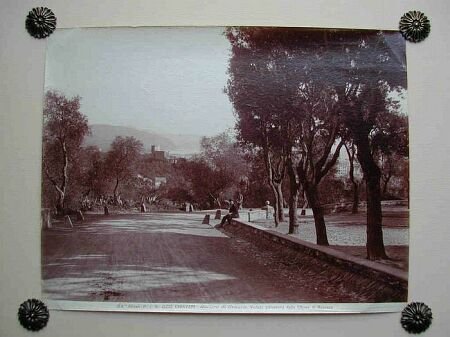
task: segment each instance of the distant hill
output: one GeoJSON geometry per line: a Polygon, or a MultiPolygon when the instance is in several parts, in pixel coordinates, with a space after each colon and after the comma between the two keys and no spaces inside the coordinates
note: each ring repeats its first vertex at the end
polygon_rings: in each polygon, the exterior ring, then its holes
{"type": "Polygon", "coordinates": [[[146,152],[150,151],[152,145],[159,146],[161,150],[168,151],[175,154],[191,154],[199,152],[200,148],[200,142],[201,136],[193,135],[182,135],[160,134],[149,131],[139,130],[134,128],[101,124],[95,124],[90,126],[91,130],[91,135],[86,137],[84,144],[86,146],[97,146],[103,151],[109,151],[110,145],[117,136],[128,137],[132,136],[139,140],[143,143],[146,152]]]}

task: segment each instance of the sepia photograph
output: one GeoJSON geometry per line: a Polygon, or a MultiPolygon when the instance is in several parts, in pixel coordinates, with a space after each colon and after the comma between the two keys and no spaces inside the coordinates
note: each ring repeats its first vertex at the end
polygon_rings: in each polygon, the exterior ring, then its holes
{"type": "Polygon", "coordinates": [[[43,297],[65,309],[82,308],[76,303],[94,303],[89,310],[105,310],[105,305],[127,311],[137,310],[187,312],[333,312],[390,311],[382,304],[407,303],[408,287],[409,211],[409,145],[405,40],[398,31],[348,29],[269,27],[123,27],[109,28],[58,29],[48,38],[43,99],[41,249],[43,297]]]}

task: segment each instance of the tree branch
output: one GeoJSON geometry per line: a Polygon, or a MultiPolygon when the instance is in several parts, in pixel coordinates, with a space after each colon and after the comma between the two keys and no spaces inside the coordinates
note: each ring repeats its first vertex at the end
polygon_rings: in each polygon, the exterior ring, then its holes
{"type": "Polygon", "coordinates": [[[345,141],[341,140],[336,149],[331,160],[327,163],[323,169],[317,174],[316,179],[316,183],[317,185],[320,181],[328,172],[335,164],[339,156],[340,151],[342,146],[343,146],[344,142],[345,141]]]}

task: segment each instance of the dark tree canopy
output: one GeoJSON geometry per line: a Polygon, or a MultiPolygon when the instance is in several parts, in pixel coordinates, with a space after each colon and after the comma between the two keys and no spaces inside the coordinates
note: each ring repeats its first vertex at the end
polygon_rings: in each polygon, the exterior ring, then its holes
{"type": "Polygon", "coordinates": [[[336,160],[341,144],[333,150],[333,145],[339,137],[340,125],[333,92],[325,84],[315,82],[307,62],[312,52],[299,52],[299,40],[305,39],[305,35],[296,29],[293,35],[293,30],[265,28],[249,28],[235,29],[228,29],[227,35],[232,45],[233,53],[229,68],[230,78],[227,91],[236,111],[238,131],[242,141],[261,147],[265,158],[270,184],[282,182],[286,168],[290,179],[290,233],[297,232],[296,215],[296,207],[300,184],[307,189],[310,201],[314,205],[320,235],[319,242],[327,244],[323,218],[317,196],[317,186],[336,160]]]}
{"type": "Polygon", "coordinates": [[[131,178],[136,171],[136,165],[135,165],[141,154],[143,149],[143,143],[133,137],[123,137],[119,136],[114,139],[105,161],[105,171],[107,176],[115,182],[113,193],[115,199],[117,199],[119,191],[118,189],[120,183],[131,178]]]}
{"type": "Polygon", "coordinates": [[[84,189],[82,193],[83,197],[87,197],[91,195],[97,198],[107,193],[107,181],[105,172],[104,161],[104,156],[101,150],[94,146],[88,146],[82,151],[80,160],[82,167],[79,178],[80,182],[84,189]]]}
{"type": "MultiPolygon", "coordinates": [[[[237,116],[237,129],[241,140],[263,149],[267,153],[286,159],[291,185],[291,203],[294,208],[299,184],[305,189],[310,204],[316,204],[315,218],[318,243],[327,244],[324,222],[317,191],[318,184],[334,165],[344,141],[352,141],[357,149],[357,155],[366,179],[368,196],[368,257],[372,259],[385,257],[381,226],[380,168],[376,158],[376,151],[388,151],[397,142],[407,145],[407,127],[400,113],[397,98],[406,87],[406,69],[404,41],[399,33],[356,30],[309,29],[244,27],[228,29],[226,34],[232,46],[232,54],[229,65],[229,80],[227,91],[237,116]]],[[[295,212],[291,218],[295,220],[295,212]]]]}
{"type": "Polygon", "coordinates": [[[195,158],[192,160],[186,161],[181,164],[179,168],[185,178],[188,182],[191,190],[191,192],[184,190],[184,192],[178,191],[187,196],[192,197],[192,200],[198,205],[203,208],[212,208],[217,205],[220,209],[223,200],[225,191],[229,188],[233,186],[233,180],[232,173],[226,170],[219,168],[214,168],[206,161],[202,158],[195,158]]]}

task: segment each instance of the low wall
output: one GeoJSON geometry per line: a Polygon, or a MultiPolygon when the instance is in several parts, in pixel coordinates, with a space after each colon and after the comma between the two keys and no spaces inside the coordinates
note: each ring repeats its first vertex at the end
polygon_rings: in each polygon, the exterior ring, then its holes
{"type": "Polygon", "coordinates": [[[382,285],[382,287],[387,287],[395,293],[399,301],[407,301],[408,273],[401,270],[343,253],[329,247],[316,245],[288,235],[283,234],[267,228],[239,219],[233,219],[231,223],[224,226],[224,230],[245,239],[264,241],[270,243],[270,247],[274,248],[281,247],[312,257],[335,267],[347,273],[357,274],[366,279],[370,284],[375,282],[382,285]]]}
{"type": "MultiPolygon", "coordinates": [[[[249,222],[261,219],[273,219],[273,207],[268,214],[267,210],[261,209],[246,210],[240,211],[241,217],[244,220],[249,222]]],[[[312,208],[308,208],[304,209],[298,208],[297,211],[297,215],[300,217],[309,216],[313,216],[312,208]]],[[[288,209],[284,209],[285,213],[288,209]]]]}
{"type": "Polygon", "coordinates": [[[260,219],[272,218],[274,216],[270,213],[269,213],[265,210],[261,210],[263,209],[259,210],[252,210],[240,212],[242,218],[248,221],[254,221],[260,219]]]}

